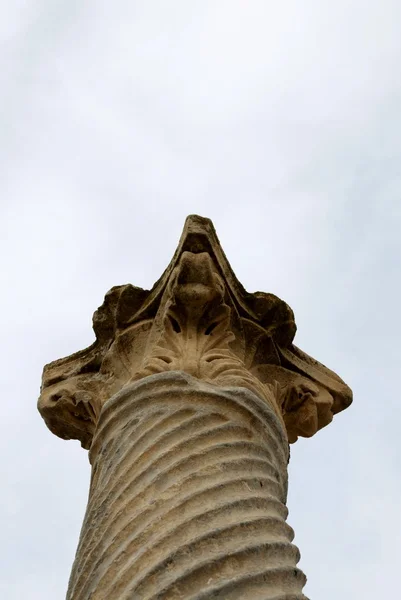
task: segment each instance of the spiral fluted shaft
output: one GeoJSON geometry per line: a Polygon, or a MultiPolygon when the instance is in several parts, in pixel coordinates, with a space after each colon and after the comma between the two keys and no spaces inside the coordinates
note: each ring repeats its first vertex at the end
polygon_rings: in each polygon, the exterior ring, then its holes
{"type": "Polygon", "coordinates": [[[282,424],[265,401],[244,388],[220,388],[198,380],[182,372],[170,372],[148,377],[126,387],[104,404],[90,452],[92,475],[88,505],[68,589],[67,600],[204,600],[208,599],[285,600],[301,600],[305,576],[296,566],[299,559],[298,549],[292,544],[293,531],[286,523],[286,508],[288,445],[282,424]]]}

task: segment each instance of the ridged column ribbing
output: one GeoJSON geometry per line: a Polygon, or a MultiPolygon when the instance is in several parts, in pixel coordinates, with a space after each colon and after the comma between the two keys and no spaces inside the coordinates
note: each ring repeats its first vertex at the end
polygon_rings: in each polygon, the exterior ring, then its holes
{"type": "Polygon", "coordinates": [[[302,590],[306,577],[296,566],[299,559],[298,549],[292,544],[293,532],[286,522],[288,442],[282,424],[266,402],[245,388],[221,388],[201,381],[181,372],[170,372],[148,377],[126,387],[104,404],[90,451],[92,474],[88,505],[67,594],[67,600],[204,600],[208,599],[283,600],[305,600],[302,590]]]}

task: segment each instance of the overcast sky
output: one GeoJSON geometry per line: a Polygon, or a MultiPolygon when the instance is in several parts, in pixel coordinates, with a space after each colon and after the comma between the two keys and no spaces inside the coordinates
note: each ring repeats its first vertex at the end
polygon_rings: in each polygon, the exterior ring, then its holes
{"type": "Polygon", "coordinates": [[[401,114],[401,3],[397,0],[289,0],[285,2],[265,0],[68,0],[3,0],[0,4],[0,167],[2,291],[1,299],[3,407],[1,423],[0,597],[5,600],[63,600],[86,504],[90,471],[86,452],[75,441],[65,442],[49,433],[36,408],[43,365],[89,345],[93,339],[91,316],[111,286],[130,282],[149,289],[171,259],[187,215],[193,212],[212,218],[225,251],[239,279],[249,291],[262,290],[280,295],[294,309],[298,326],[297,345],[338,373],[354,389],[354,404],[315,436],[292,445],[288,522],[294,528],[308,582],[304,592],[313,600],[394,598],[398,595],[401,552],[401,461],[399,378],[400,364],[401,114]]]}

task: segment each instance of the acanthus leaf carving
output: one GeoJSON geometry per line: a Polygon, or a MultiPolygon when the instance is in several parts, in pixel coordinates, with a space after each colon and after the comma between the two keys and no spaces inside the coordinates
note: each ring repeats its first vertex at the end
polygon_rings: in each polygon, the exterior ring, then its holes
{"type": "Polygon", "coordinates": [[[103,403],[126,384],[152,374],[168,371],[184,371],[193,376],[216,385],[247,387],[272,406],[286,428],[289,442],[295,442],[299,436],[309,437],[332,420],[334,414],[346,408],[352,400],[351,391],[337,375],[294,346],[293,341],[296,329],[292,311],[288,305],[272,294],[248,294],[235,277],[220,245],[211,222],[200,217],[188,217],[179,246],[171,263],[152,290],[148,291],[129,285],[114,287],[106,296],[104,304],[94,315],[95,343],[88,349],[45,367],[39,409],[50,429],[60,437],[80,439],[84,447],[89,447],[103,403]]]}

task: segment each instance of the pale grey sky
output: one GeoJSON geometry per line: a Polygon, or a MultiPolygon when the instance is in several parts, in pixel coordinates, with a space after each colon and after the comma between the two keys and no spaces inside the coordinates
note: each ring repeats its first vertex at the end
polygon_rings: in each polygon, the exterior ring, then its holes
{"type": "Polygon", "coordinates": [[[212,218],[233,270],[248,290],[275,292],[293,307],[298,324],[297,345],[341,375],[354,391],[354,405],[316,436],[293,445],[290,467],[289,522],[294,529],[308,583],[304,592],[313,600],[390,598],[398,595],[401,552],[401,460],[399,383],[400,348],[399,337],[401,214],[401,5],[398,0],[338,0],[332,3],[315,0],[187,0],[95,1],[3,0],[0,6],[1,69],[0,132],[1,253],[3,264],[2,322],[3,410],[1,441],[1,500],[0,597],[5,600],[56,600],[64,598],[86,502],[90,471],[86,453],[77,442],[63,442],[48,431],[35,408],[43,364],[89,345],[92,341],[91,316],[111,286],[128,282],[150,288],[172,257],[187,214],[196,213],[212,218]]]}

